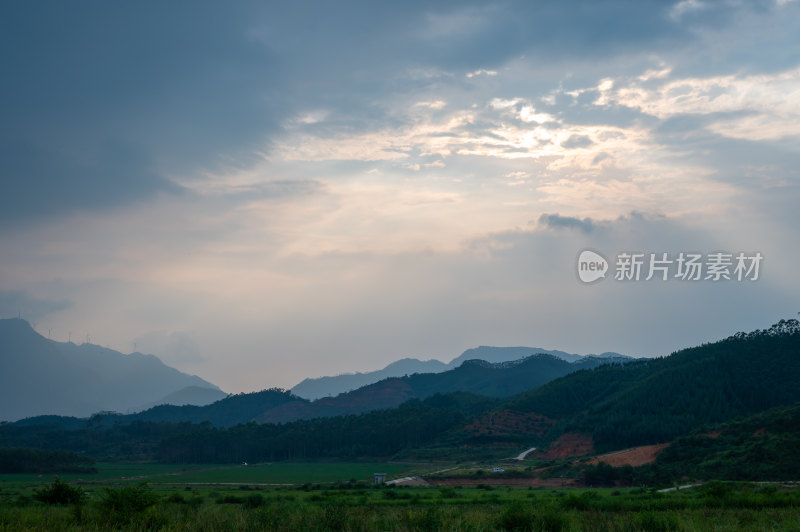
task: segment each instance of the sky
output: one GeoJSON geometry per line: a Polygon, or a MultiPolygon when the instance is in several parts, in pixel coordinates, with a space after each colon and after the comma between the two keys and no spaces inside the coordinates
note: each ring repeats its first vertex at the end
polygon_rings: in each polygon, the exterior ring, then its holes
{"type": "Polygon", "coordinates": [[[124,352],[144,351],[233,393],[292,386],[304,378],[378,369],[401,357],[452,359],[468,348],[482,345],[543,347],[584,354],[614,351],[633,356],[654,356],[769,325],[800,312],[800,239],[800,1],[591,1],[564,2],[197,2],[2,2],[0,15],[0,317],[23,317],[52,340],[95,343],[124,352]],[[587,248],[607,260],[606,276],[590,284],[580,281],[578,257],[587,248]],[[701,255],[702,276],[696,280],[680,277],[680,253],[701,255]],[[641,278],[623,276],[621,253],[645,258],[641,278]],[[714,253],[729,258],[728,278],[706,278],[714,253]],[[653,257],[669,261],[668,271],[646,280],[653,257]],[[750,268],[736,277],[739,254],[750,268]]]}

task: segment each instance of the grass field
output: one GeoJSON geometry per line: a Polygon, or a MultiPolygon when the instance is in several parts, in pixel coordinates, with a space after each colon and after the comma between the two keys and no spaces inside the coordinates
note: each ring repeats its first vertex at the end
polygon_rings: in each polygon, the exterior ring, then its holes
{"type": "Polygon", "coordinates": [[[246,466],[222,466],[198,468],[188,471],[152,474],[148,478],[154,483],[201,483],[278,484],[312,484],[355,481],[372,482],[374,472],[384,472],[390,475],[396,475],[403,472],[407,467],[393,464],[367,463],[293,463],[281,462],[279,463],[250,465],[246,466]]]}
{"type": "MultiPolygon", "coordinates": [[[[66,481],[82,484],[138,483],[144,481],[154,484],[249,484],[278,485],[291,484],[347,482],[353,480],[371,483],[375,472],[385,472],[390,477],[401,475],[410,470],[407,465],[379,463],[302,462],[281,462],[269,464],[233,465],[228,464],[180,465],[120,463],[97,463],[97,474],[64,474],[59,476],[66,481]]],[[[54,475],[18,474],[0,474],[0,487],[30,487],[48,482],[54,475]]]]}
{"type": "Polygon", "coordinates": [[[668,493],[643,488],[575,489],[538,489],[482,486],[466,488],[452,487],[372,487],[372,472],[379,471],[398,476],[415,472],[414,466],[374,463],[284,463],[249,466],[171,466],[140,464],[100,464],[100,471],[92,480],[73,478],[62,490],[81,495],[78,502],[62,504],[41,495],[56,484],[49,478],[26,475],[4,475],[0,477],[0,531],[29,530],[199,530],[203,531],[254,530],[453,530],[476,531],[503,530],[623,531],[714,530],[800,530],[800,491],[791,485],[769,485],[714,483],[668,493]],[[294,484],[290,486],[266,486],[262,484],[294,484]]]}

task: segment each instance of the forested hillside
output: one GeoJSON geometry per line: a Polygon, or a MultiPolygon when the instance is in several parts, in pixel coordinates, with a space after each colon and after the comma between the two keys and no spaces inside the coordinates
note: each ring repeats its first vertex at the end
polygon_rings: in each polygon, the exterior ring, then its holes
{"type": "Polygon", "coordinates": [[[693,478],[706,479],[744,480],[797,480],[800,476],[800,402],[789,407],[780,407],[746,418],[702,429],[691,435],[678,438],[660,453],[655,464],[644,469],[647,477],[657,481],[673,480],[689,473],[693,478]]]}
{"type": "Polygon", "coordinates": [[[461,392],[444,395],[435,395],[424,400],[411,400],[398,408],[376,411],[364,414],[300,421],[282,424],[264,424],[248,423],[225,429],[213,428],[210,423],[164,423],[137,421],[127,424],[116,423],[113,416],[98,415],[79,426],[72,425],[71,417],[62,427],[55,418],[51,425],[0,424],[0,447],[25,447],[47,449],[61,449],[85,453],[95,458],[105,460],[158,460],[172,462],[226,462],[338,457],[353,458],[369,456],[389,457],[401,450],[429,444],[449,430],[498,405],[498,400],[461,392]]]}
{"type": "Polygon", "coordinates": [[[669,441],[698,427],[760,412],[773,407],[792,404],[800,400],[800,324],[795,320],[782,320],[769,329],[737,334],[721,341],[683,350],[663,358],[634,362],[624,365],[604,366],[591,371],[575,373],[515,398],[503,406],[512,410],[546,415],[560,420],[559,429],[592,434],[597,450],[602,450],[669,441]]]}

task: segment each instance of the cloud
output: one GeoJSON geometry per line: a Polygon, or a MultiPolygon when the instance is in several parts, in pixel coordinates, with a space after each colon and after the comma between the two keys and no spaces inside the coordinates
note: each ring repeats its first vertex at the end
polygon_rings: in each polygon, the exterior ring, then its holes
{"type": "Polygon", "coordinates": [[[580,219],[575,217],[569,217],[561,216],[557,214],[543,214],[539,217],[538,224],[549,228],[558,229],[564,228],[571,229],[577,229],[585,233],[591,233],[595,228],[595,224],[591,218],[580,219]]]}
{"type": "MultiPolygon", "coordinates": [[[[662,353],[671,348],[771,323],[796,301],[796,235],[799,188],[797,3],[725,2],[690,10],[692,3],[623,1],[533,2],[512,1],[480,5],[470,2],[241,2],[226,7],[200,2],[157,5],[92,3],[3,4],[0,8],[0,51],[5,66],[0,131],[0,289],[52,302],[40,311],[54,331],[90,332],[96,341],[129,351],[133,337],[167,358],[171,354],[231,391],[292,384],[306,375],[376,367],[404,355],[452,357],[465,348],[483,344],[526,344],[575,350],[662,353]],[[587,246],[609,254],[619,250],[760,249],[765,255],[764,279],[753,285],[699,286],[651,284],[580,286],[573,275],[576,253],[587,246]],[[584,335],[573,334],[577,319],[588,324],[584,335]]],[[[6,309],[16,316],[20,295],[6,309]]]]}
{"type": "Polygon", "coordinates": [[[51,219],[71,212],[106,210],[149,199],[160,193],[180,193],[170,177],[217,164],[222,156],[238,152],[277,127],[280,108],[272,106],[267,94],[279,86],[276,60],[267,49],[246,40],[244,33],[250,9],[240,6],[218,11],[208,4],[143,6],[95,3],[69,7],[54,2],[36,7],[27,4],[3,5],[0,35],[5,81],[0,87],[3,121],[0,131],[0,175],[3,190],[0,196],[0,215],[4,222],[51,219]],[[187,9],[191,9],[191,23],[186,22],[187,9]]]}
{"type": "Polygon", "coordinates": [[[469,72],[465,75],[467,78],[471,78],[481,76],[488,76],[490,77],[497,76],[497,71],[491,70],[481,69],[469,72]]]}
{"type": "Polygon", "coordinates": [[[698,0],[683,0],[676,3],[670,10],[670,17],[677,20],[685,15],[690,13],[704,10],[709,8],[706,2],[698,0]]]}
{"type": "Polygon", "coordinates": [[[54,300],[43,298],[35,297],[24,291],[18,290],[0,290],[0,317],[7,318],[20,317],[29,321],[34,322],[42,318],[69,308],[73,306],[73,302],[65,299],[61,300],[54,300]]]}
{"type": "Polygon", "coordinates": [[[588,136],[582,135],[572,135],[566,140],[561,143],[562,148],[568,148],[566,149],[585,148],[590,146],[594,143],[588,136]]]}
{"type": "MultiPolygon", "coordinates": [[[[7,103],[0,135],[3,189],[0,204],[3,222],[49,219],[73,212],[112,209],[165,194],[179,194],[183,189],[174,185],[225,165],[229,159],[244,160],[258,150],[268,151],[276,140],[279,153],[288,153],[282,128],[291,123],[308,127],[339,127],[362,148],[344,147],[341,140],[317,147],[332,159],[382,160],[407,157],[414,144],[389,142],[368,133],[381,123],[389,136],[404,127],[393,114],[391,102],[375,100],[374,94],[409,94],[461,83],[465,76],[492,76],[507,62],[529,55],[540,70],[545,63],[569,72],[569,61],[625,53],[658,53],[677,45],[690,47],[703,32],[687,33],[685,25],[718,27],[725,14],[713,8],[701,20],[675,21],[668,16],[674,10],[685,11],[693,2],[653,4],[617,0],[600,4],[592,2],[533,4],[518,2],[478,7],[465,3],[390,5],[358,5],[358,18],[345,15],[349,7],[313,2],[281,7],[245,2],[220,10],[207,3],[161,5],[153,9],[134,4],[122,6],[101,3],[67,8],[55,1],[42,10],[23,3],[3,6],[1,47],[8,55],[0,99],[7,103]],[[409,74],[415,70],[435,73],[422,79],[409,74]],[[186,9],[192,9],[191,23],[186,24],[186,9]]],[[[544,130],[522,139],[523,132],[499,131],[500,138],[513,136],[507,146],[475,147],[475,138],[458,145],[464,132],[448,127],[429,136],[456,133],[450,147],[434,148],[439,153],[488,153],[509,157],[526,156],[534,148],[553,143],[571,145],[570,136],[588,136],[586,131],[564,131],[565,137],[549,138],[544,130]]],[[[718,123],[721,134],[786,136],[794,133],[791,100],[783,107],[736,124],[718,123]]],[[[553,118],[529,102],[517,109],[517,121],[542,124],[553,118]]],[[[642,82],[667,77],[669,66],[642,75],[642,82]]],[[[617,93],[617,102],[649,112],[645,101],[637,106],[628,96],[617,93]]],[[[422,100],[441,110],[442,97],[422,100]]],[[[288,154],[295,159],[320,159],[320,155],[288,154]]],[[[754,10],[746,3],[733,11],[747,14],[754,10]]],[[[487,140],[498,131],[482,131],[487,140]]],[[[300,145],[313,136],[293,139],[300,145]]]]}
{"type": "Polygon", "coordinates": [[[134,350],[146,354],[155,354],[168,365],[195,365],[207,361],[207,357],[203,355],[190,335],[184,332],[159,330],[148,332],[137,337],[133,341],[134,350]]]}
{"type": "Polygon", "coordinates": [[[414,105],[422,107],[426,107],[430,109],[437,110],[443,109],[447,105],[444,100],[438,100],[430,102],[419,102],[414,105]]]}
{"type": "Polygon", "coordinates": [[[99,146],[84,146],[79,153],[66,153],[52,146],[40,147],[23,140],[6,138],[7,142],[0,142],[0,159],[2,163],[2,184],[0,188],[0,221],[14,225],[16,221],[44,220],[81,210],[108,210],[133,202],[152,198],[159,192],[180,194],[181,188],[158,174],[153,167],[154,163],[143,154],[132,150],[126,145],[105,141],[99,146]]]}

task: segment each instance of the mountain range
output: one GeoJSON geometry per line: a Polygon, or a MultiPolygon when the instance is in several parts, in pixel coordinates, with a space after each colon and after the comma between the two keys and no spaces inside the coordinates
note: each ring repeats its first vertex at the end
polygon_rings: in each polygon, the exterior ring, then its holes
{"type": "Polygon", "coordinates": [[[401,359],[379,371],[304,380],[289,392],[273,389],[255,393],[229,396],[209,382],[165,365],[155,356],[136,353],[127,355],[95,345],[58,342],[46,339],[31,328],[23,319],[0,320],[0,420],[42,417],[53,420],[59,416],[83,418],[104,411],[104,417],[121,422],[146,421],[169,422],[209,422],[216,426],[230,426],[250,421],[279,422],[361,413],[378,409],[395,407],[410,399],[423,399],[437,393],[465,391],[490,397],[507,397],[530,389],[572,372],[612,362],[620,363],[633,360],[616,353],[583,356],[538,348],[483,346],[467,350],[447,364],[434,360],[401,359]],[[300,395],[297,390],[317,399],[311,400],[300,395]]]}
{"type": "MultiPolygon", "coordinates": [[[[531,347],[503,347],[481,346],[467,350],[446,364],[436,359],[424,361],[414,358],[406,358],[393,362],[380,370],[369,372],[361,372],[305,379],[291,389],[292,393],[300,397],[312,400],[340,395],[388,378],[416,374],[439,373],[457,368],[466,360],[481,360],[492,363],[500,363],[520,360],[534,355],[543,354],[550,355],[568,362],[575,362],[585,357],[567,352],[531,347]]],[[[599,355],[585,355],[589,357],[613,359],[628,358],[618,353],[609,352],[599,355]]]]}
{"type": "Polygon", "coordinates": [[[309,419],[361,413],[379,409],[395,407],[410,399],[424,399],[438,393],[465,392],[491,397],[508,397],[529,389],[535,388],[554,379],[582,369],[590,369],[607,363],[625,363],[631,359],[625,357],[609,358],[585,357],[571,363],[548,354],[536,354],[516,361],[493,363],[482,360],[466,360],[455,368],[438,373],[417,373],[400,377],[392,377],[334,397],[325,397],[313,401],[297,400],[283,404],[256,417],[257,422],[284,422],[300,419],[309,419]]]}
{"type": "Polygon", "coordinates": [[[539,448],[531,457],[540,460],[555,460],[581,467],[574,457],[613,452],[644,445],[661,450],[654,463],[635,473],[644,483],[670,483],[687,477],[760,480],[797,478],[800,424],[800,321],[783,319],[769,329],[737,334],[723,340],[686,349],[655,359],[603,365],[583,371],[576,371],[513,397],[493,400],[463,391],[432,395],[425,399],[412,399],[395,408],[374,411],[355,416],[332,417],[278,424],[247,424],[225,430],[205,428],[161,438],[157,455],[161,460],[184,463],[212,463],[216,461],[349,458],[380,457],[416,461],[474,459],[510,456],[515,449],[539,448]]]}
{"type": "Polygon", "coordinates": [[[232,396],[207,406],[161,406],[130,416],[103,414],[87,420],[50,416],[0,425],[0,446],[82,451],[95,458],[153,460],[187,463],[223,463],[249,461],[388,458],[419,461],[513,457],[512,451],[538,447],[532,458],[581,467],[572,457],[614,452],[636,446],[658,447],[660,453],[648,469],[637,472],[645,482],[668,483],[689,476],[754,480],[796,478],[800,421],[800,323],[795,319],[778,321],[773,327],[678,351],[668,356],[644,360],[585,357],[571,363],[548,354],[536,354],[518,361],[495,363],[467,359],[457,368],[436,374],[418,374],[387,379],[333,398],[308,401],[281,389],[232,396]]]}
{"type": "MultiPolygon", "coordinates": [[[[140,412],[129,414],[106,413],[102,416],[104,425],[127,424],[139,421],[179,423],[185,422],[198,423],[208,422],[217,427],[228,427],[253,421],[260,423],[284,423],[299,420],[358,414],[376,410],[396,407],[411,399],[425,399],[436,394],[456,392],[467,392],[492,398],[507,398],[573,372],[590,369],[606,364],[621,364],[631,361],[626,357],[608,358],[591,356],[582,357],[574,362],[569,362],[548,354],[536,354],[517,361],[494,363],[478,360],[466,360],[459,367],[440,373],[416,374],[389,378],[334,397],[326,397],[311,401],[296,396],[288,391],[277,389],[232,395],[205,406],[186,405],[180,406],[163,404],[140,412]]],[[[42,422],[73,426],[76,421],[72,418],[59,420],[51,416],[44,416],[42,422]]],[[[25,420],[25,424],[36,423],[34,418],[25,420]]]]}
{"type": "Polygon", "coordinates": [[[74,416],[88,416],[99,411],[129,412],[150,405],[170,401],[187,401],[200,400],[203,404],[227,396],[213,384],[199,377],[186,374],[163,364],[156,356],[137,353],[126,355],[113,350],[90,344],[77,345],[70,342],[57,342],[45,338],[32,329],[26,321],[19,319],[2,319],[0,323],[0,420],[12,420],[44,414],[74,416]]]}

